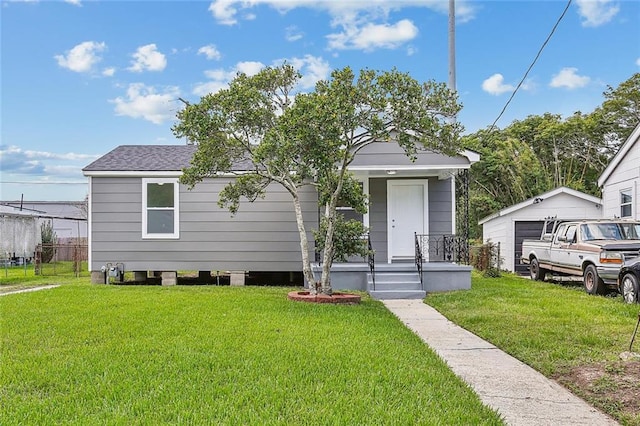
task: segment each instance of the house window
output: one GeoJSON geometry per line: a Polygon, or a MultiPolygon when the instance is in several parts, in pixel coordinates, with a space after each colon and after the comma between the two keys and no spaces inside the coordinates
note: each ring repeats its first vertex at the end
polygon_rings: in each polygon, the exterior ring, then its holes
{"type": "Polygon", "coordinates": [[[628,217],[632,217],[632,193],[631,189],[627,189],[620,192],[620,218],[628,217]]]}
{"type": "Polygon", "coordinates": [[[142,216],[142,238],[179,238],[179,191],[177,179],[158,178],[143,179],[142,216]]]}

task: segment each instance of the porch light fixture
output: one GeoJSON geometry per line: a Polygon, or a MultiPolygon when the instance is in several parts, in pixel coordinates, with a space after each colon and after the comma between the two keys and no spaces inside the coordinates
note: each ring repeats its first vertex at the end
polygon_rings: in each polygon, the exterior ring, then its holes
{"type": "Polygon", "coordinates": [[[386,174],[390,175],[394,175],[398,172],[395,170],[386,170],[386,174]]]}

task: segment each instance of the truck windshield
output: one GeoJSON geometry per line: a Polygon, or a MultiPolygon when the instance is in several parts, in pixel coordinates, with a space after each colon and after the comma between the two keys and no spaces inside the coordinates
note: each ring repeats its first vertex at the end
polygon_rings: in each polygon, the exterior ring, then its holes
{"type": "Polygon", "coordinates": [[[640,239],[640,223],[594,223],[592,224],[582,224],[581,229],[583,240],[587,241],[592,240],[617,240],[640,239]]]}
{"type": "Polygon", "coordinates": [[[625,223],[620,225],[622,229],[625,239],[640,239],[640,223],[625,223]]]}

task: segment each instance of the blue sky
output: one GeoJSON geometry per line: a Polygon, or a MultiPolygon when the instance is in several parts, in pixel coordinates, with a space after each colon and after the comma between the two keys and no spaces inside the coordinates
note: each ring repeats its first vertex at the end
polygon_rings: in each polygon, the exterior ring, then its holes
{"type": "MultiPolygon", "coordinates": [[[[18,200],[23,193],[26,200],[82,200],[88,188],[80,169],[120,144],[183,144],[170,133],[179,105],[178,96],[196,103],[201,95],[224,87],[238,70],[252,75],[264,66],[288,61],[298,67],[304,75],[300,90],[311,90],[316,81],[328,78],[332,69],[345,67],[387,70],[395,67],[420,80],[448,81],[447,0],[362,0],[332,1],[284,0],[146,1],[1,1],[1,83],[0,200],[18,200]]],[[[531,72],[498,124],[499,128],[532,114],[590,112],[603,102],[602,93],[608,85],[615,87],[640,70],[640,2],[628,0],[574,0],[531,72]]],[[[493,123],[566,6],[567,1],[456,1],[456,82],[463,108],[459,119],[470,133],[493,123]]]]}

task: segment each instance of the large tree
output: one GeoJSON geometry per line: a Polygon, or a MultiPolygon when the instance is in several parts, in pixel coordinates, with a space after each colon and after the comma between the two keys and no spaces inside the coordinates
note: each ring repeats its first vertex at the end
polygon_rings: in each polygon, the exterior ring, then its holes
{"type": "Polygon", "coordinates": [[[396,141],[412,159],[420,148],[449,154],[458,153],[460,127],[453,119],[460,109],[456,96],[443,84],[432,82],[420,84],[407,74],[394,70],[386,72],[363,70],[356,76],[350,68],[333,71],[330,80],[318,82],[312,93],[295,93],[301,75],[291,65],[265,68],[254,76],[238,74],[226,89],[205,96],[197,103],[188,105],[178,113],[178,122],[173,128],[174,134],[198,146],[190,167],[184,170],[180,181],[192,187],[205,178],[221,173],[234,173],[234,163],[250,164],[243,173],[237,175],[220,193],[218,203],[235,213],[242,197],[252,201],[263,195],[268,185],[276,183],[281,185],[291,194],[299,233],[303,272],[312,293],[332,294],[329,270],[334,259],[357,247],[342,244],[336,233],[345,232],[356,234],[365,230],[341,218],[335,211],[339,201],[363,210],[366,201],[361,188],[347,169],[358,150],[375,141],[396,141]],[[316,237],[322,244],[323,275],[318,283],[313,276],[309,254],[309,243],[300,200],[300,189],[309,185],[316,187],[323,210],[321,225],[316,237]]]}
{"type": "MultiPolygon", "coordinates": [[[[577,112],[565,119],[556,114],[531,115],[522,120],[516,120],[504,129],[482,130],[464,137],[465,146],[481,152],[481,160],[471,167],[470,199],[472,219],[480,219],[503,208],[559,186],[566,186],[598,196],[601,192],[597,185],[597,180],[619,148],[640,121],[640,74],[636,73],[617,87],[607,86],[602,105],[589,114],[577,112]]],[[[472,236],[479,236],[479,228],[476,224],[472,229],[472,236]]]]}

